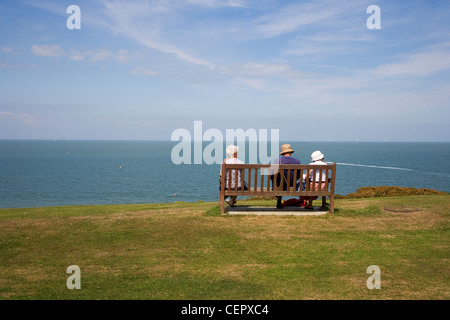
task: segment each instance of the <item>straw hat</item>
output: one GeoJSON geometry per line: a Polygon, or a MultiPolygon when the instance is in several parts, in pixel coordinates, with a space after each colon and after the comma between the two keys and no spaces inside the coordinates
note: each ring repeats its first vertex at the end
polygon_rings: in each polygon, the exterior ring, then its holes
{"type": "Polygon", "coordinates": [[[316,161],[324,159],[324,156],[320,151],[316,151],[312,153],[311,156],[312,161],[316,161]]]}
{"type": "Polygon", "coordinates": [[[281,146],[281,152],[278,154],[282,155],[286,153],[294,153],[294,150],[292,150],[290,144],[285,144],[281,146]]]}

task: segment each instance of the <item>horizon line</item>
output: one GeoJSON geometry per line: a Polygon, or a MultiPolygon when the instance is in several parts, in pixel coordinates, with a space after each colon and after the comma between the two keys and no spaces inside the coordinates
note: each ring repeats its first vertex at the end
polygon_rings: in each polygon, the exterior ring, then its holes
{"type": "MultiPolygon", "coordinates": [[[[50,138],[0,138],[0,141],[55,141],[53,142],[62,141],[90,141],[121,142],[171,142],[178,143],[183,140],[157,139],[76,139],[60,138],[56,139],[50,138]]],[[[390,141],[382,140],[292,140],[289,139],[285,140],[280,140],[280,142],[293,143],[339,143],[343,142],[362,143],[450,143],[450,141],[435,141],[426,140],[420,141],[394,140],[390,141]]],[[[211,143],[215,141],[211,141],[197,140],[191,139],[191,142],[200,142],[211,143]]],[[[226,142],[225,138],[224,140],[217,140],[219,141],[226,142]]],[[[237,140],[237,142],[243,142],[243,140],[237,140]]],[[[260,140],[263,141],[270,142],[270,140],[260,140]]],[[[245,142],[249,142],[247,139],[245,142]]]]}

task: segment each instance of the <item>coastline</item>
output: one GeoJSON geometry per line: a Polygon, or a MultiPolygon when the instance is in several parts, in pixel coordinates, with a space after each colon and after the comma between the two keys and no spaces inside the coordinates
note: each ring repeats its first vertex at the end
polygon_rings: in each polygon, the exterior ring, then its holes
{"type": "MultiPolygon", "coordinates": [[[[336,194],[334,199],[352,199],[388,197],[409,196],[434,195],[449,195],[450,193],[442,191],[426,188],[403,187],[395,186],[369,186],[358,188],[355,192],[344,195],[336,194]]],[[[133,203],[114,203],[92,204],[69,204],[59,205],[37,206],[0,207],[0,210],[5,209],[35,208],[58,207],[83,206],[100,206],[129,205],[170,204],[195,203],[214,203],[214,201],[205,201],[201,200],[183,201],[175,200],[172,202],[163,202],[149,203],[145,202],[133,203]]],[[[277,198],[253,196],[255,197],[249,197],[245,199],[239,197],[239,201],[270,200],[274,200],[277,198]]],[[[283,199],[286,200],[287,196],[283,199]]]]}

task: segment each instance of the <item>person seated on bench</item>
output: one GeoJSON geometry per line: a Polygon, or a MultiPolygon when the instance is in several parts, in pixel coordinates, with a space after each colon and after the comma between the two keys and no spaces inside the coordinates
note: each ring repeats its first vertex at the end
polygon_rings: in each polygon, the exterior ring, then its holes
{"type": "MultiPolygon", "coordinates": [[[[282,156],[274,160],[272,164],[301,164],[299,159],[295,158],[291,156],[295,151],[291,148],[290,144],[285,144],[280,147],[281,151],[279,154],[282,156]]],[[[296,182],[300,177],[300,171],[298,171],[298,176],[294,178],[294,171],[290,171],[290,187],[294,186],[294,182],[296,182]]],[[[287,171],[289,170],[284,170],[284,176],[285,182],[283,185],[283,190],[287,190],[287,171]]],[[[277,196],[277,208],[280,209],[283,207],[281,202],[282,198],[281,196],[277,196]]],[[[280,174],[277,178],[276,185],[279,186],[281,185],[281,178],[280,174]]],[[[273,180],[273,174],[271,177],[272,183],[276,183],[273,180]]],[[[298,183],[295,188],[298,189],[298,183]]]]}
{"type": "MultiPolygon", "coordinates": [[[[316,173],[315,182],[312,186],[313,176],[313,172],[310,173],[309,181],[311,184],[310,189],[317,191],[325,189],[325,183],[328,178],[327,175],[327,170],[317,170],[316,173]]],[[[310,165],[328,165],[324,161],[324,155],[319,151],[314,151],[311,155],[311,161],[310,165]]],[[[304,200],[308,201],[307,209],[312,209],[312,202],[318,198],[318,195],[313,197],[300,197],[300,200],[304,200]]],[[[305,189],[305,186],[302,188],[305,189]]]]}
{"type": "MultiPolygon", "coordinates": [[[[222,162],[228,164],[245,164],[237,158],[239,147],[234,145],[230,145],[226,148],[226,152],[227,158],[222,162]]],[[[238,172],[238,176],[236,180],[236,170],[231,170],[231,190],[233,190],[237,187],[238,190],[241,190],[241,170],[237,170],[238,172]]],[[[236,202],[237,196],[230,196],[229,199],[225,196],[225,200],[232,208],[236,202]]],[[[225,186],[229,186],[228,177],[229,179],[228,169],[225,169],[225,186]]],[[[247,185],[244,180],[244,189],[247,190],[247,185]]],[[[222,172],[222,163],[221,165],[220,172],[222,172]]],[[[221,186],[218,187],[221,188],[221,186]]]]}

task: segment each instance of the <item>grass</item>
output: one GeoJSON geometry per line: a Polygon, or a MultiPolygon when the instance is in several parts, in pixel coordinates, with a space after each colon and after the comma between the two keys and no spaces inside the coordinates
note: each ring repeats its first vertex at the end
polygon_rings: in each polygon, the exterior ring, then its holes
{"type": "MultiPolygon", "coordinates": [[[[174,299],[178,300],[215,299],[415,299],[450,299],[449,265],[450,195],[438,195],[336,200],[336,213],[319,216],[237,216],[221,215],[217,204],[208,202],[132,205],[78,206],[14,209],[0,209],[0,299],[103,299],[174,299]],[[81,272],[81,290],[70,290],[66,287],[67,269],[71,265],[79,265],[81,272]],[[371,265],[378,265],[381,271],[381,290],[368,290],[366,268],[371,265]]],[[[274,205],[275,201],[255,200],[244,203],[262,205],[274,205]]]]}

